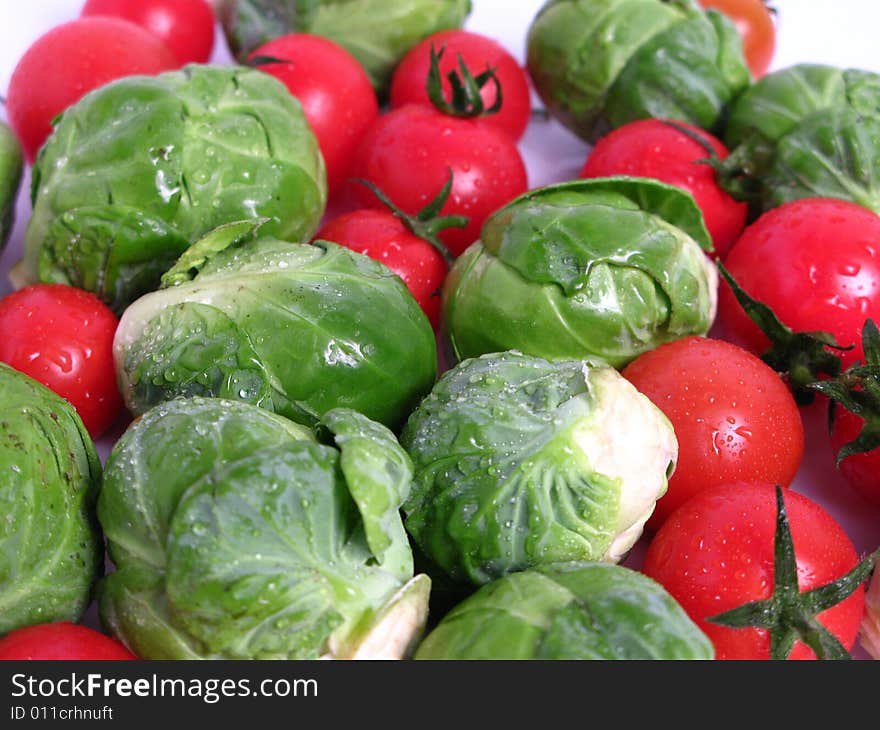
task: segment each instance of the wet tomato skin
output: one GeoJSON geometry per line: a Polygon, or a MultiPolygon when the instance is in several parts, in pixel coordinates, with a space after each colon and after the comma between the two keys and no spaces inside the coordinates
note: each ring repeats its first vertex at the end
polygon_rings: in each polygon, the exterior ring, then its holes
{"type": "Polygon", "coordinates": [[[66,622],[33,625],[11,631],[0,639],[0,660],[134,660],[138,658],[116,639],[83,625],[66,622]]]}
{"type": "MultiPolygon", "coordinates": [[[[396,108],[411,103],[431,104],[427,91],[426,80],[429,72],[432,45],[437,52],[444,50],[439,64],[446,101],[451,101],[451,85],[446,75],[451,71],[459,72],[459,55],[471,73],[476,76],[491,67],[494,71],[502,90],[501,108],[496,112],[479,117],[479,122],[500,129],[517,142],[523,136],[531,116],[531,101],[528,77],[524,69],[502,45],[492,38],[466,30],[454,29],[435,33],[412,48],[395,69],[390,88],[390,106],[396,108]]],[[[495,84],[490,82],[482,87],[480,95],[487,110],[496,103],[497,93],[495,84]]]]}
{"type": "Polygon", "coordinates": [[[215,18],[213,9],[207,0],[86,0],[81,11],[81,17],[103,15],[122,18],[137,24],[156,36],[174,53],[180,65],[188,63],[205,63],[209,61],[213,51],[215,36],[215,18]]]}
{"type": "Polygon", "coordinates": [[[767,482],[789,487],[800,465],[804,447],[804,432],[799,410],[788,388],[776,372],[751,353],[731,343],[716,339],[693,336],[664,344],[642,355],[623,369],[622,374],[666,414],[672,424],[679,443],[678,461],[666,492],[660,499],[647,525],[649,530],[656,530],[671,513],[693,495],[712,486],[733,482],[750,483],[767,482]]]}
{"type": "Polygon", "coordinates": [[[368,75],[361,64],[345,48],[326,38],[306,33],[290,33],[268,41],[250,53],[250,58],[276,58],[283,63],[266,63],[259,65],[259,69],[279,79],[300,102],[307,120],[315,134],[325,162],[329,194],[334,196],[340,191],[347,176],[351,158],[362,136],[379,115],[379,104],[368,75]]]}
{"type": "Polygon", "coordinates": [[[118,320],[112,311],[93,293],[63,284],[35,284],[11,293],[0,299],[0,360],[46,386],[68,401],[76,410],[93,439],[100,437],[115,421],[122,409],[122,398],[118,389],[112,347],[118,320]]]}
{"type": "Polygon", "coordinates": [[[118,17],[90,16],[73,20],[54,27],[34,41],[18,61],[10,79],[6,101],[9,122],[20,141],[27,161],[31,163],[36,159],[37,152],[51,132],[53,119],[89,91],[117,78],[138,74],[155,74],[179,67],[177,59],[161,40],[140,26],[118,17]]]}
{"type": "Polygon", "coordinates": [[[734,200],[717,182],[715,172],[711,166],[702,162],[710,156],[707,145],[721,161],[728,156],[728,151],[722,142],[709,133],[693,125],[678,121],[669,122],[656,119],[645,119],[630,122],[612,131],[599,140],[593,148],[579,174],[583,178],[623,175],[651,178],[682,188],[691,194],[701,211],[714,245],[713,258],[723,257],[745,228],[748,210],[748,204],[734,200]],[[689,131],[685,132],[675,126],[689,131]]]}
{"type": "MultiPolygon", "coordinates": [[[[880,507],[880,447],[870,451],[849,456],[842,460],[839,469],[844,478],[851,487],[876,507],[880,507]]],[[[864,425],[864,419],[843,408],[836,408],[831,439],[832,447],[835,454],[846,444],[856,439],[864,425]]]]}
{"type": "Polygon", "coordinates": [[[776,28],[770,3],[763,0],[699,0],[699,4],[705,8],[715,8],[729,17],[733,22],[742,39],[744,55],[748,66],[754,78],[760,78],[768,71],[774,56],[776,47],[776,28]]]}
{"type": "Polygon", "coordinates": [[[447,265],[442,255],[428,242],[412,233],[399,218],[389,211],[376,209],[360,209],[345,213],[325,223],[315,236],[315,240],[322,239],[337,243],[379,261],[387,266],[403,280],[436,330],[440,317],[440,299],[439,292],[447,271],[447,265]]]}
{"type": "MultiPolygon", "coordinates": [[[[524,161],[515,143],[505,134],[469,119],[454,117],[418,104],[408,104],[382,115],[367,131],[356,150],[349,173],[351,177],[365,179],[383,191],[392,202],[407,214],[414,215],[426,207],[439,193],[452,175],[453,181],[449,197],[440,211],[440,215],[462,215],[470,219],[464,228],[449,228],[438,235],[454,256],[458,256],[478,237],[485,217],[527,190],[527,173],[524,161]]],[[[383,206],[367,187],[350,181],[346,185],[346,197],[351,208],[383,206]]]]}
{"type": "MultiPolygon", "coordinates": [[[[643,571],[663,585],[712,641],[716,650],[716,660],[748,660],[769,659],[770,638],[767,630],[754,628],[730,628],[707,622],[707,618],[750,602],[770,598],[774,582],[774,543],[776,512],[775,486],[771,484],[726,484],[702,491],[674,511],[654,536],[646,550],[643,571]]],[[[785,504],[796,556],[799,591],[804,592],[835,580],[856,566],[858,557],[855,547],[839,523],[818,503],[790,489],[785,489],[785,504]]],[[[844,600],[816,617],[849,651],[854,647],[865,606],[864,585],[844,600]]],[[[816,655],[804,643],[796,642],[789,659],[813,659],[816,655]]]]}
{"type": "MultiPolygon", "coordinates": [[[[824,331],[832,334],[841,346],[855,345],[851,350],[839,353],[845,367],[865,359],[861,344],[861,331],[867,317],[880,322],[880,216],[851,202],[827,198],[806,198],[785,203],[763,214],[747,228],[724,259],[724,264],[738,284],[752,297],[768,305],[782,322],[795,331],[824,331]]],[[[723,336],[759,355],[769,349],[769,342],[738,304],[729,286],[723,280],[719,289],[718,322],[723,336]]]]}

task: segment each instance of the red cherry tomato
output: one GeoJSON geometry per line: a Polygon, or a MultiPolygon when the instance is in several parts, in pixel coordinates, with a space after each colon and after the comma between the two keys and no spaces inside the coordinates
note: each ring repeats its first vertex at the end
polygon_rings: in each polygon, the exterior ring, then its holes
{"type": "Polygon", "coordinates": [[[662,345],[631,362],[621,373],[670,418],[679,443],[679,458],[667,491],[659,501],[646,527],[656,530],[674,510],[696,493],[713,486],[728,483],[768,483],[789,486],[799,467],[803,455],[804,431],[799,410],[788,388],[776,372],[751,353],[731,343],[711,338],[689,337],[662,345]]]}
{"type": "Polygon", "coordinates": [[[439,320],[440,306],[439,292],[447,271],[447,266],[441,254],[428,242],[409,231],[399,218],[389,211],[374,209],[361,209],[341,215],[325,224],[316,234],[316,238],[338,243],[381,262],[387,266],[403,280],[436,329],[439,320]]]}
{"type": "MultiPolygon", "coordinates": [[[[880,216],[851,202],[822,198],[811,198],[788,202],[764,214],[748,227],[724,259],[725,266],[742,288],[752,297],[768,305],[782,322],[795,331],[824,331],[832,334],[840,345],[855,345],[854,349],[839,353],[845,368],[856,360],[865,361],[860,338],[867,317],[880,322],[880,216]]],[[[718,322],[725,336],[759,355],[769,348],[768,340],[742,310],[726,282],[722,282],[719,292],[718,322]]]]}
{"type": "Polygon", "coordinates": [[[251,59],[261,56],[282,59],[287,62],[262,64],[259,68],[281,80],[302,105],[304,113],[316,136],[327,167],[328,187],[331,194],[339,190],[346,177],[354,150],[366,131],[379,115],[378,102],[369,78],[363,67],[348,51],[328,39],[312,35],[299,33],[286,35],[267,42],[252,52],[251,59]]]}
{"type": "MultiPolygon", "coordinates": [[[[880,447],[870,451],[849,456],[841,461],[840,470],[847,483],[866,499],[875,505],[880,506],[880,447]]],[[[861,432],[865,421],[860,417],[841,407],[835,409],[834,425],[831,437],[832,446],[835,454],[846,444],[854,440],[861,432]]]]}
{"type": "Polygon", "coordinates": [[[766,0],[698,0],[703,8],[715,8],[730,18],[734,23],[743,41],[743,50],[747,63],[754,78],[759,78],[767,72],[774,56],[776,43],[776,30],[772,11],[766,0]]]}
{"type": "Polygon", "coordinates": [[[0,660],[133,660],[138,658],[116,639],[82,625],[65,622],[39,624],[17,629],[0,638],[0,660]]]}
{"type": "MultiPolygon", "coordinates": [[[[451,193],[439,215],[461,215],[470,218],[465,228],[449,228],[438,236],[455,257],[478,238],[484,220],[491,213],[527,190],[527,174],[525,164],[515,143],[505,134],[469,119],[456,118],[422,105],[409,104],[382,115],[366,133],[355,153],[350,172],[352,177],[365,179],[379,188],[405,213],[414,215],[424,208],[447,182],[451,171],[453,178],[451,193]]],[[[376,207],[382,205],[366,187],[350,182],[347,186],[349,200],[353,207],[376,207]]]]}
{"type": "MultiPolygon", "coordinates": [[[[765,600],[771,596],[774,584],[774,544],[776,513],[775,489],[773,485],[735,485],[727,484],[701,491],[672,513],[652,539],[646,551],[643,572],[663,585],[714,643],[717,659],[769,659],[770,639],[767,630],[755,628],[730,628],[705,621],[710,617],[753,601],[765,600]]],[[[804,592],[840,578],[858,563],[858,555],[851,541],[842,528],[822,506],[799,493],[786,489],[784,499],[795,551],[799,591],[804,592]]],[[[817,619],[849,650],[854,646],[864,609],[864,585],[843,601],[818,615],[817,619]]],[[[816,658],[812,650],[798,640],[789,658],[794,659],[816,658]]]]}
{"type": "Polygon", "coordinates": [[[210,58],[213,50],[215,34],[215,18],[211,5],[205,0],[86,0],[81,12],[81,17],[98,15],[118,17],[135,23],[153,34],[165,43],[174,54],[181,66],[187,63],[206,63],[210,58]]]}
{"type": "MultiPolygon", "coordinates": [[[[531,104],[530,89],[526,73],[510,52],[494,39],[468,30],[447,30],[433,34],[412,48],[397,66],[392,77],[390,89],[390,105],[392,109],[411,103],[431,104],[426,87],[426,81],[431,64],[431,49],[444,50],[439,64],[446,101],[451,101],[452,93],[447,73],[459,70],[459,55],[473,76],[477,76],[488,68],[493,69],[503,92],[500,111],[477,118],[481,122],[502,130],[517,142],[524,133],[531,116],[531,104]]],[[[489,82],[481,88],[481,97],[486,108],[491,108],[496,101],[497,93],[495,83],[489,82]]]]}
{"type": "Polygon", "coordinates": [[[32,163],[39,149],[52,130],[52,120],[65,109],[77,101],[87,92],[119,77],[138,74],[155,74],[178,67],[178,63],[172,52],[154,35],[135,24],[118,18],[102,17],[89,17],[74,20],[55,27],[37,39],[20,58],[11,76],[7,93],[6,108],[10,125],[21,142],[27,161],[32,163]]]}
{"type": "Polygon", "coordinates": [[[117,387],[112,348],[113,339],[118,322],[112,311],[92,293],[63,284],[37,284],[9,294],[0,300],[0,360],[47,386],[74,406],[92,437],[99,438],[119,415],[123,403],[117,387]]]}
{"type": "MultiPolygon", "coordinates": [[[[715,249],[713,256],[720,259],[741,235],[746,224],[748,209],[747,203],[738,202],[719,186],[711,165],[698,162],[711,156],[703,144],[665,121],[654,119],[646,119],[632,122],[615,129],[597,142],[588,157],[579,177],[588,178],[622,175],[652,178],[680,187],[691,193],[702,212],[715,249]]],[[[706,141],[719,159],[725,159],[729,152],[722,142],[709,133],[685,122],[672,122],[706,141]]]]}

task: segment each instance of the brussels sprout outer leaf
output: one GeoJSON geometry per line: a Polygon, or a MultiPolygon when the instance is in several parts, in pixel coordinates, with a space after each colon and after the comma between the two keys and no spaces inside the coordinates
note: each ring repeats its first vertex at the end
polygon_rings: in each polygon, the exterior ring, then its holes
{"type": "Polygon", "coordinates": [[[448,613],[417,649],[415,659],[660,659],[713,659],[713,645],[662,586],[638,572],[623,567],[599,563],[564,563],[512,574],[484,586],[448,613]]]}
{"type": "Polygon", "coordinates": [[[105,629],[124,642],[135,655],[156,660],[201,659],[204,655],[198,644],[172,623],[172,617],[160,578],[152,571],[127,566],[111,574],[113,580],[103,579],[98,586],[98,599],[101,622],[105,629]]]}
{"type": "Polygon", "coordinates": [[[660,183],[626,177],[579,181],[550,186],[520,197],[491,216],[484,225],[480,240],[457,260],[444,285],[443,298],[446,330],[457,359],[511,348],[547,358],[598,357],[618,368],[659,343],[690,334],[705,334],[715,317],[717,272],[698,245],[712,246],[700,214],[690,194],[660,183]]]}
{"type": "Polygon", "coordinates": [[[724,140],[732,150],[731,155],[719,166],[724,186],[734,195],[751,202],[754,216],[787,201],[805,197],[831,197],[850,200],[876,211],[880,209],[880,192],[876,181],[878,166],[877,138],[880,131],[880,74],[856,69],[843,70],[821,64],[799,64],[767,75],[743,94],[733,107],[724,140]]]}
{"type": "Polygon", "coordinates": [[[326,200],[326,173],[318,145],[298,102],[278,80],[253,68],[191,64],[180,70],[153,76],[128,76],[95,89],[62,114],[56,128],[38,154],[32,177],[33,214],[26,229],[24,257],[16,270],[16,284],[46,281],[69,283],[94,291],[119,314],[134,298],[157,287],[162,274],[192,242],[219,225],[248,218],[270,218],[264,232],[299,241],[310,237],[320,221],[326,200]]]}
{"type": "Polygon", "coordinates": [[[677,442],[666,418],[611,368],[575,361],[553,363],[509,351],[464,361],[445,374],[408,420],[400,439],[413,460],[415,475],[412,492],[404,507],[407,529],[426,556],[456,581],[482,584],[510,572],[550,562],[580,559],[618,561],[635,542],[658,497],[665,493],[667,477],[677,457],[677,442]],[[611,432],[619,428],[628,433],[626,444],[611,432]],[[639,448],[632,449],[633,438],[639,439],[639,448]],[[626,448],[627,460],[616,451],[626,448]]]}
{"type": "Polygon", "coordinates": [[[742,53],[741,39],[731,20],[715,10],[702,11],[694,10],[687,19],[656,35],[636,50],[609,90],[604,112],[612,129],[640,118],[676,119],[689,122],[709,131],[720,132],[728,105],[750,84],[751,78],[742,53]]]}
{"type": "Polygon", "coordinates": [[[344,47],[363,65],[376,91],[382,96],[386,91],[394,68],[406,52],[424,38],[441,30],[461,27],[471,8],[471,0],[401,0],[392,3],[381,0],[220,0],[218,14],[231,50],[240,61],[244,61],[249,53],[264,42],[291,32],[304,32],[326,37],[344,47]]]}
{"type": "MultiPolygon", "coordinates": [[[[376,564],[366,539],[358,507],[352,499],[337,449],[317,442],[311,431],[267,411],[236,401],[196,398],[174,400],[150,410],[122,436],[109,457],[98,511],[117,570],[101,582],[101,619],[145,658],[315,658],[335,649],[353,651],[376,620],[386,616],[390,603],[403,602],[400,591],[412,574],[402,578],[376,564]]],[[[345,431],[354,422],[345,412],[332,415],[345,431]]],[[[410,617],[414,632],[420,612],[411,606],[400,613],[410,617]]],[[[371,438],[364,426],[354,440],[371,438]]],[[[397,555],[396,545],[385,551],[397,555]]]]}
{"type": "Polygon", "coordinates": [[[360,575],[335,576],[334,563],[344,564],[343,550],[354,526],[344,482],[336,477],[337,451],[303,441],[270,450],[264,449],[227,467],[215,478],[190,487],[170,521],[166,591],[177,619],[215,654],[237,658],[317,656],[332,632],[345,621],[335,604],[360,575]]]}
{"type": "Polygon", "coordinates": [[[21,148],[17,138],[7,124],[0,122],[0,252],[4,247],[13,227],[16,201],[21,182],[23,163],[21,148]]]}
{"type": "Polygon", "coordinates": [[[766,75],[744,91],[732,106],[724,135],[725,144],[732,149],[743,143],[752,143],[756,138],[775,143],[794,128],[801,120],[818,111],[831,108],[839,108],[846,105],[846,85],[842,71],[830,66],[818,64],[799,64],[766,75]]]}
{"type": "Polygon", "coordinates": [[[310,430],[287,419],[263,410],[254,413],[238,402],[194,397],[162,404],[146,413],[122,434],[107,458],[102,489],[98,501],[98,516],[107,538],[110,555],[116,565],[160,572],[165,568],[168,525],[181,497],[192,484],[209,479],[212,472],[224,462],[234,463],[263,448],[272,448],[300,440],[315,440],[310,430]]]}
{"type": "Polygon", "coordinates": [[[334,443],[340,449],[340,465],[351,495],[357,506],[364,524],[366,538],[372,552],[382,567],[406,582],[413,573],[413,559],[399,510],[409,494],[413,475],[411,460],[389,429],[350,409],[333,409],[322,417],[321,425],[332,434],[334,443]]]}
{"type": "Polygon", "coordinates": [[[680,22],[684,16],[679,4],[659,2],[655,0],[551,0],[544,4],[530,25],[527,36],[527,69],[537,92],[554,117],[585,140],[593,142],[609,130],[609,122],[604,113],[605,96],[636,49],[656,35],[680,22]]]}
{"type": "Polygon", "coordinates": [[[64,620],[79,622],[90,599],[92,586],[100,573],[103,550],[94,513],[94,504],[101,476],[101,464],[94,445],[76,412],[67,402],[42,385],[0,362],[0,507],[4,518],[0,523],[0,633],[6,633],[22,626],[64,620]]]}
{"type": "Polygon", "coordinates": [[[261,225],[269,221],[268,217],[233,222],[219,226],[190,246],[171,268],[161,278],[162,287],[172,286],[192,280],[205,263],[211,256],[232,246],[252,238],[261,225]]]}
{"type": "Polygon", "coordinates": [[[834,198],[849,200],[880,214],[880,116],[866,117],[849,108],[833,109],[805,120],[778,142],[773,159],[761,183],[764,190],[762,205],[765,211],[789,201],[807,197],[834,198]]]}
{"type": "Polygon", "coordinates": [[[190,397],[196,395],[242,400],[286,415],[296,421],[308,424],[309,420],[302,417],[307,411],[304,407],[287,409],[288,402],[274,382],[247,334],[233,319],[217,308],[194,302],[182,302],[161,310],[146,323],[139,336],[126,351],[122,366],[128,380],[127,399],[132,410],[141,413],[157,403],[168,399],[169,395],[190,397]]]}
{"type": "Polygon", "coordinates": [[[261,239],[211,254],[192,281],[146,295],[129,307],[122,317],[113,343],[122,390],[128,406],[136,413],[171,397],[196,393],[228,396],[253,402],[310,425],[322,414],[337,406],[351,407],[387,425],[397,428],[435,380],[437,367],[436,342],[431,325],[401,280],[382,264],[331,243],[293,244],[270,238],[261,239]]]}

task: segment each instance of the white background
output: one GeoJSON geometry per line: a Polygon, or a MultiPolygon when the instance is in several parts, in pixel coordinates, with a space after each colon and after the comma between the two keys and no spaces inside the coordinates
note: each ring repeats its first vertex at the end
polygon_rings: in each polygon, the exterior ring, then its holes
{"type": "MultiPolygon", "coordinates": [[[[880,46],[877,41],[877,30],[880,26],[880,4],[874,0],[772,0],[777,10],[777,50],[771,70],[806,61],[832,64],[841,67],[856,67],[880,72],[880,46]]],[[[824,414],[815,408],[804,411],[807,440],[805,460],[792,487],[822,503],[844,526],[860,552],[873,551],[880,543],[880,508],[870,505],[853,493],[834,468],[832,454],[825,435],[824,414]]],[[[82,0],[0,0],[0,94],[4,95],[15,63],[33,40],[56,24],[77,17],[82,0]]],[[[575,177],[589,150],[585,144],[554,122],[533,122],[521,143],[532,187],[575,177]]],[[[531,19],[542,3],[538,0],[473,0],[473,11],[466,24],[468,28],[500,40],[521,62],[524,57],[524,38],[531,19]]],[[[30,175],[26,172],[18,202],[16,224],[10,241],[0,260],[0,296],[10,289],[5,273],[20,256],[22,235],[30,210],[26,194],[30,175]]],[[[212,61],[229,62],[229,54],[219,31],[212,61]]],[[[637,567],[644,545],[639,545],[631,555],[627,563],[637,567]]],[[[106,440],[99,446],[105,454],[109,444],[106,440]]],[[[857,649],[856,657],[865,658],[865,654],[857,649]]],[[[0,104],[0,117],[6,117],[0,104]]]]}

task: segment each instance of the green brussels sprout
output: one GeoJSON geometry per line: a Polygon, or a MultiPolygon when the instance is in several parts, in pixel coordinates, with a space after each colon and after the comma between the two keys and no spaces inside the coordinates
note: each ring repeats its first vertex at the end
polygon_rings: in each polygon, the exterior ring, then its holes
{"type": "Polygon", "coordinates": [[[13,228],[16,201],[21,181],[23,162],[21,148],[17,138],[6,123],[0,122],[0,252],[4,247],[13,228]]]}
{"type": "Polygon", "coordinates": [[[454,356],[459,359],[510,349],[552,359],[599,358],[620,368],[641,353],[682,336],[706,333],[715,318],[717,298],[717,270],[701,248],[711,249],[711,242],[694,199],[683,190],[647,179],[618,177],[575,181],[548,186],[524,194],[490,216],[482,227],[481,238],[456,260],[443,288],[444,327],[454,356]]]}
{"type": "Polygon", "coordinates": [[[377,92],[383,97],[387,91],[393,70],[405,54],[422,39],[442,30],[460,28],[471,11],[470,0],[316,0],[218,0],[218,14],[227,42],[234,56],[243,62],[251,51],[268,41],[289,33],[303,32],[326,37],[348,50],[363,66],[377,92]]]}
{"type": "Polygon", "coordinates": [[[677,459],[678,445],[673,429],[664,414],[613,368],[578,360],[555,362],[506,351],[466,360],[445,373],[408,420],[400,439],[413,461],[415,474],[411,495],[404,505],[407,529],[427,559],[455,581],[481,585],[509,573],[553,562],[591,560],[617,563],[636,542],[657,501],[665,492],[677,459]]]}
{"type": "Polygon", "coordinates": [[[636,571],[620,566],[601,563],[576,562],[550,565],[508,575],[482,587],[451,610],[419,645],[414,658],[420,660],[709,660],[714,659],[714,646],[674,599],[659,583],[636,571]]]}
{"type": "Polygon", "coordinates": [[[732,153],[721,166],[731,192],[750,201],[755,215],[792,200],[808,197],[825,197],[849,200],[880,213],[880,74],[854,69],[844,70],[817,64],[799,64],[766,75],[741,96],[732,107],[724,139],[732,153]]]}
{"type": "Polygon", "coordinates": [[[527,32],[527,67],[537,92],[551,114],[580,137],[593,144],[611,129],[640,118],[663,118],[683,120],[716,133],[723,121],[727,105],[752,82],[743,54],[741,38],[732,22],[716,10],[704,10],[693,0],[547,0],[533,20],[527,32]]]}
{"type": "Polygon", "coordinates": [[[101,464],[95,446],[77,413],[67,401],[34,380],[0,362],[0,506],[0,631],[0,635],[24,626],[57,621],[79,622],[90,600],[92,588],[102,566],[103,550],[93,508],[101,477],[101,464]]]}
{"type": "Polygon", "coordinates": [[[199,397],[174,399],[147,412],[122,435],[108,457],[97,511],[116,570],[98,584],[101,621],[140,657],[148,659],[229,658],[233,659],[398,658],[407,654],[425,625],[430,579],[413,575],[413,558],[398,510],[410,490],[411,462],[390,431],[350,409],[334,409],[312,430],[244,402],[199,397]]]}
{"type": "Polygon", "coordinates": [[[269,217],[264,231],[290,240],[308,240],[321,220],[326,202],[326,172],[317,142],[298,102],[277,79],[255,69],[232,66],[191,65],[152,77],[134,76],[120,79],[94,90],[64,112],[38,156],[32,179],[33,214],[26,231],[24,256],[13,277],[18,285],[39,281],[65,283],[95,292],[118,314],[134,299],[157,286],[160,277],[192,242],[218,225],[247,218],[269,217]]]}
{"type": "Polygon", "coordinates": [[[164,288],[144,295],[125,310],[115,333],[114,348],[118,380],[127,407],[137,414],[160,402],[179,396],[212,396],[247,401],[309,425],[335,406],[349,407],[397,429],[435,381],[438,367],[436,341],[431,324],[402,281],[381,263],[336,244],[320,241],[314,245],[289,243],[270,236],[254,237],[258,222],[244,221],[220,227],[195,244],[163,278],[164,288]]]}

